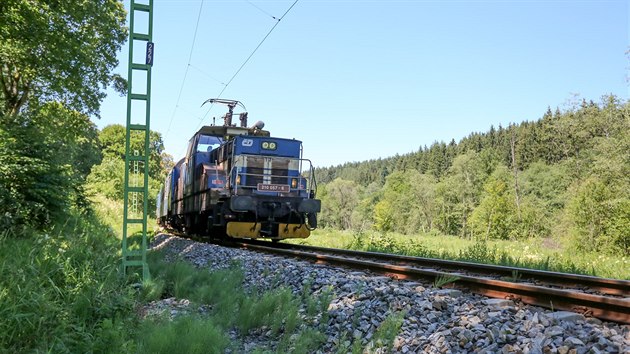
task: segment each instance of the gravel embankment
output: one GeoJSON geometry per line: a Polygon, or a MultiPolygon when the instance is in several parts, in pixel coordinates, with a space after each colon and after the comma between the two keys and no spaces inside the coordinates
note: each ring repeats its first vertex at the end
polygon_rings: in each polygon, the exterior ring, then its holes
{"type": "MultiPolygon", "coordinates": [[[[369,344],[381,322],[393,312],[404,311],[405,315],[402,326],[394,342],[394,352],[458,353],[465,352],[492,353],[630,353],[630,327],[601,321],[568,312],[555,312],[506,300],[489,299],[481,296],[455,290],[439,290],[426,283],[399,281],[365,272],[314,264],[302,261],[237,249],[231,249],[166,235],[158,235],[152,245],[153,249],[165,249],[169,258],[180,258],[200,267],[215,269],[227,268],[235,260],[241,263],[245,271],[245,287],[253,285],[266,290],[281,285],[289,287],[297,294],[301,294],[305,285],[310,283],[313,295],[332,288],[333,298],[328,310],[327,343],[320,349],[323,353],[336,352],[338,348],[348,346],[351,340],[361,340],[364,347],[369,344]]],[[[204,312],[208,309],[190,309],[186,299],[166,299],[148,304],[144,313],[167,311],[174,315],[196,311],[204,312]]],[[[274,339],[263,330],[252,334],[243,340],[243,352],[258,346],[275,347],[274,339]]]]}

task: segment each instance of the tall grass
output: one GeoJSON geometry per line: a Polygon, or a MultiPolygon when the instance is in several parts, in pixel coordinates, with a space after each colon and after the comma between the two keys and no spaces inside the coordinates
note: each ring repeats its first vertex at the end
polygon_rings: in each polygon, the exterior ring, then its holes
{"type": "Polygon", "coordinates": [[[193,316],[181,317],[173,321],[148,321],[144,323],[140,332],[140,351],[146,353],[158,354],[163,353],[167,354],[176,353],[198,354],[205,353],[223,353],[230,343],[230,339],[225,334],[222,328],[214,324],[212,320],[193,316]]]}
{"type": "Polygon", "coordinates": [[[0,238],[0,352],[122,352],[134,349],[133,338],[127,329],[133,327],[134,292],[127,287],[118,272],[119,242],[110,231],[91,216],[72,217],[65,223],[44,234],[34,232],[24,233],[20,237],[10,236],[7,231],[0,238]]]}
{"type": "Polygon", "coordinates": [[[314,231],[309,239],[289,241],[293,242],[321,246],[390,253],[432,258],[436,258],[537,269],[578,274],[582,274],[621,279],[630,279],[630,256],[612,256],[595,253],[578,252],[573,248],[556,243],[551,247],[547,244],[550,240],[533,239],[526,241],[497,241],[481,242],[449,236],[430,234],[408,236],[391,233],[339,231],[328,229],[314,231]]]}
{"type": "MultiPolygon", "coordinates": [[[[100,220],[103,225],[107,225],[111,232],[119,238],[122,238],[123,220],[122,214],[123,206],[123,202],[115,200],[109,199],[102,195],[101,194],[91,195],[90,200],[94,206],[94,215],[100,220]]],[[[142,224],[130,224],[128,227],[128,236],[142,231],[142,224]]],[[[157,225],[156,220],[152,218],[148,218],[147,221],[148,230],[153,230],[157,225]]]]}

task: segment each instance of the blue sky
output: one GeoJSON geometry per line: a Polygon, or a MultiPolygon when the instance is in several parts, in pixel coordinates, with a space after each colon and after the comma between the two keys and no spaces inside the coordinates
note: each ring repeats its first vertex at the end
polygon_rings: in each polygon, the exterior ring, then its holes
{"type": "MultiPolygon", "coordinates": [[[[248,109],[250,122],[263,119],[272,135],[303,140],[305,156],[318,167],[407,153],[436,141],[458,140],[474,131],[486,131],[490,127],[540,118],[548,106],[564,108],[577,97],[598,101],[602,95],[611,93],[628,100],[629,87],[626,81],[629,64],[627,57],[630,9],[626,1],[319,1],[299,0],[220,97],[242,101],[248,109]]],[[[152,77],[151,128],[163,134],[167,151],[177,160],[182,157],[188,140],[201,125],[210,125],[214,116],[218,122],[225,111],[223,106],[199,107],[206,99],[215,97],[275,23],[294,1],[204,1],[189,67],[188,62],[201,1],[154,0],[154,28],[155,56],[152,77]],[[177,100],[184,81],[181,99],[177,100]]],[[[100,128],[110,124],[125,124],[126,99],[111,91],[101,107],[101,119],[93,119],[100,128]]],[[[126,77],[128,48],[124,47],[119,56],[120,66],[116,71],[126,77]]]]}

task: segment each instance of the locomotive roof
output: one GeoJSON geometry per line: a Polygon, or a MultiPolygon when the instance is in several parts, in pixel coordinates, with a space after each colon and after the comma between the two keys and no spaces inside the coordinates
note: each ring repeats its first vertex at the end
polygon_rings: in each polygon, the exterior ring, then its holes
{"type": "Polygon", "coordinates": [[[204,126],[196,133],[198,134],[216,136],[223,137],[243,135],[270,136],[270,132],[265,130],[244,127],[228,126],[204,126]]]}

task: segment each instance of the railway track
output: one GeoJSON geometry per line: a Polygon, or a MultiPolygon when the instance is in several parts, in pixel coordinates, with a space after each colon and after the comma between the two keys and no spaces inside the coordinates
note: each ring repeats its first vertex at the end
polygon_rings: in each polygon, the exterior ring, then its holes
{"type": "Polygon", "coordinates": [[[441,277],[455,279],[449,286],[467,290],[490,297],[511,300],[553,309],[571,311],[602,319],[626,324],[630,324],[630,281],[601,278],[596,277],[501,266],[396,255],[288,244],[273,244],[263,241],[250,240],[245,242],[231,242],[226,245],[262,252],[271,253],[308,260],[317,263],[348,267],[356,269],[364,269],[399,279],[421,279],[432,281],[441,277]]]}

